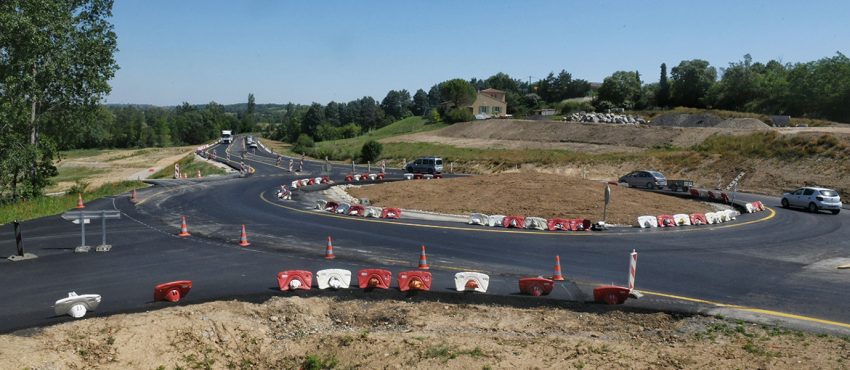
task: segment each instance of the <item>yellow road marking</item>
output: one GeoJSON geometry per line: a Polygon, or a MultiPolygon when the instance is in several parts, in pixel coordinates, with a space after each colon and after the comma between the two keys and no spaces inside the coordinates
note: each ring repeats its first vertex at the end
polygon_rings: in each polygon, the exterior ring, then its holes
{"type": "Polygon", "coordinates": [[[686,301],[711,305],[718,307],[727,308],[743,311],[779,317],[786,318],[829,325],[850,329],[850,324],[835,321],[827,320],[806,316],[787,313],[778,311],[728,304],[693,298],[675,295],[656,292],[641,290],[642,293],[652,295],[686,301]]]}
{"type": "MultiPolygon", "coordinates": [[[[317,212],[291,207],[273,202],[265,198],[265,190],[260,195],[260,199],[271,205],[297,212],[307,214],[323,217],[329,217],[355,221],[368,222],[404,226],[450,230],[478,232],[505,233],[532,235],[567,236],[611,236],[634,235],[659,235],[652,233],[633,233],[629,234],[617,233],[591,233],[590,231],[579,233],[560,233],[548,231],[526,231],[503,229],[487,229],[437,225],[421,224],[402,222],[392,222],[376,219],[353,217],[322,212],[317,212]]],[[[684,229],[676,232],[704,231],[743,226],[772,219],[777,214],[773,209],[769,208],[770,214],[763,218],[737,224],[733,224],[709,228],[695,229],[684,229]]]]}

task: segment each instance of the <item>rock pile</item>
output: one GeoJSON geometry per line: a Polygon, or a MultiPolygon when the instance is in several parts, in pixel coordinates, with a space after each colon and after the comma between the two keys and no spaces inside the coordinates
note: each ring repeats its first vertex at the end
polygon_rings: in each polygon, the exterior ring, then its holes
{"type": "Polygon", "coordinates": [[[625,114],[603,113],[574,113],[565,117],[566,120],[571,122],[592,123],[602,123],[621,124],[632,125],[645,124],[648,122],[641,117],[625,114]]]}

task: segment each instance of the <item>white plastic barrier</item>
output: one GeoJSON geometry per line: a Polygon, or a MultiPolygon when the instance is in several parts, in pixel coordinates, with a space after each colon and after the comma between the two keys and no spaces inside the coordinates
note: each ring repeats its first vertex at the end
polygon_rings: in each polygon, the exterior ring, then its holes
{"type": "Polygon", "coordinates": [[[298,180],[293,180],[291,184],[291,188],[294,189],[298,188],[300,185],[300,181],[298,180]]]}
{"type": "Polygon", "coordinates": [[[323,199],[319,199],[321,200],[317,200],[316,205],[316,209],[319,210],[325,210],[325,206],[327,205],[327,201],[323,199]]]}
{"type": "Polygon", "coordinates": [[[316,278],[319,289],[323,290],[328,288],[337,289],[345,289],[349,288],[351,279],[351,271],[342,269],[327,269],[323,270],[317,271],[316,278]]]}
{"type": "Polygon", "coordinates": [[[718,224],[722,222],[720,215],[719,216],[717,212],[707,212],[709,213],[705,213],[706,221],[709,224],[718,224]]]}
{"type": "Polygon", "coordinates": [[[347,216],[350,206],[350,204],[346,203],[340,203],[336,210],[336,213],[341,214],[346,214],[347,216]]]}
{"type": "Polygon", "coordinates": [[[301,179],[300,182],[301,186],[307,186],[309,183],[310,179],[301,179]]]}
{"type": "Polygon", "coordinates": [[[313,179],[315,184],[320,184],[322,181],[322,177],[316,177],[313,179]]]}
{"type": "Polygon", "coordinates": [[[433,179],[434,176],[430,174],[424,174],[423,176],[423,180],[424,179],[428,180],[433,179]]]}
{"type": "Polygon", "coordinates": [[[503,215],[492,215],[488,217],[488,226],[493,227],[502,227],[502,223],[505,216],[503,215]]]}
{"type": "Polygon", "coordinates": [[[756,209],[752,203],[746,203],[745,206],[747,213],[753,213],[757,210],[756,209]]]}
{"type": "Polygon", "coordinates": [[[735,220],[738,215],[740,215],[741,214],[737,211],[733,210],[726,210],[722,212],[724,212],[728,221],[730,221],[735,220]]]}
{"type": "Polygon", "coordinates": [[[361,175],[359,174],[354,174],[353,177],[354,181],[360,181],[361,177],[361,175]]]}
{"type": "Polygon", "coordinates": [[[57,316],[62,315],[68,315],[74,318],[80,318],[84,317],[87,311],[95,310],[101,302],[102,299],[100,295],[96,294],[88,294],[78,295],[74,292],[69,292],[67,297],[57,300],[54,305],[54,311],[57,316]]]}
{"type": "Polygon", "coordinates": [[[414,174],[410,173],[405,173],[403,176],[405,180],[412,180],[414,176],[414,174]]]}
{"type": "Polygon", "coordinates": [[[547,220],[542,218],[536,217],[525,217],[525,225],[527,229],[531,229],[544,230],[548,227],[547,220]]]}
{"type": "Polygon", "coordinates": [[[638,224],[640,228],[653,228],[657,227],[658,223],[657,218],[654,216],[639,216],[638,219],[638,224]]]}
{"type": "Polygon", "coordinates": [[[489,283],[489,276],[485,274],[476,272],[460,272],[455,274],[455,283],[457,291],[472,291],[486,293],[489,283]]]}
{"type": "Polygon", "coordinates": [[[471,213],[469,219],[468,224],[474,225],[472,224],[487,226],[489,221],[489,216],[484,214],[478,213],[471,213]]]}
{"type": "Polygon", "coordinates": [[[371,207],[366,207],[366,212],[365,216],[368,217],[380,218],[382,213],[382,208],[378,207],[373,207],[369,206],[371,207]]]}
{"type": "Polygon", "coordinates": [[[691,225],[689,215],[685,214],[674,214],[673,217],[677,225],[682,226],[687,225],[691,225]]]}
{"type": "Polygon", "coordinates": [[[372,173],[368,174],[368,176],[369,180],[373,181],[376,180],[377,176],[377,174],[370,174],[372,173]]]}

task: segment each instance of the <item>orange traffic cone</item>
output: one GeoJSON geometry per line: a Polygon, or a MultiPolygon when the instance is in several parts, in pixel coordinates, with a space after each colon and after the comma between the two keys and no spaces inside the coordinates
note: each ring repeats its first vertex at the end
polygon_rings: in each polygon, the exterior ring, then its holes
{"type": "Polygon", "coordinates": [[[190,232],[189,234],[187,228],[186,218],[185,216],[181,216],[181,231],[178,235],[178,236],[185,237],[190,236],[190,232]]]}
{"type": "Polygon", "coordinates": [[[76,208],[78,209],[82,209],[86,207],[85,206],[82,199],[81,194],[82,193],[78,193],[78,200],[76,208]]]}
{"type": "Polygon", "coordinates": [[[136,193],[136,189],[133,189],[130,198],[131,202],[136,202],[137,200],[136,193]]]}
{"type": "Polygon", "coordinates": [[[325,257],[323,258],[328,259],[334,259],[335,257],[333,250],[332,240],[331,236],[328,236],[325,257]]]}
{"type": "Polygon", "coordinates": [[[250,244],[247,239],[246,229],[244,224],[243,223],[242,227],[239,245],[243,247],[246,247],[250,245],[250,244]]]}
{"type": "Polygon", "coordinates": [[[421,269],[425,270],[429,269],[429,266],[427,262],[427,259],[425,251],[425,247],[426,246],[422,245],[419,260],[419,264],[418,268],[421,269]]]}
{"type": "Polygon", "coordinates": [[[564,281],[565,279],[562,274],[559,255],[555,255],[555,260],[554,273],[552,277],[552,280],[559,281],[564,281]]]}

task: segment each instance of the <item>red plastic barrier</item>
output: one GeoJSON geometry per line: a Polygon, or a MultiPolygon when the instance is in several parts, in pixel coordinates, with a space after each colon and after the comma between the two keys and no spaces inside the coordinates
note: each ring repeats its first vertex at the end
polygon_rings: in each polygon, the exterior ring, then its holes
{"type": "Polygon", "coordinates": [[[160,284],[155,286],[154,295],[154,301],[162,301],[164,300],[172,302],[176,302],[189,293],[192,287],[192,281],[188,280],[181,280],[160,284]]]}
{"type": "Polygon", "coordinates": [[[280,291],[286,291],[299,289],[304,290],[310,290],[312,283],[312,274],[310,271],[302,270],[285,270],[287,271],[282,271],[277,274],[277,279],[280,291]],[[293,283],[294,280],[297,283],[293,283]]]}
{"type": "Polygon", "coordinates": [[[399,290],[403,292],[411,290],[416,291],[429,291],[431,287],[432,277],[430,272],[413,270],[415,271],[410,271],[400,272],[398,276],[398,282],[399,290]]]}
{"type": "Polygon", "coordinates": [[[396,208],[384,208],[381,214],[381,218],[387,218],[396,219],[400,218],[400,217],[402,213],[400,209],[396,208]]]}
{"type": "Polygon", "coordinates": [[[627,287],[613,286],[601,286],[594,288],[594,301],[600,303],[605,303],[610,305],[619,304],[623,304],[629,296],[630,291],[627,287]]]}
{"type": "Polygon", "coordinates": [[[658,222],[658,227],[673,227],[677,226],[675,220],[672,215],[660,215],[656,217],[658,222]]]}
{"type": "Polygon", "coordinates": [[[351,205],[348,210],[348,215],[354,215],[361,216],[361,217],[365,215],[365,208],[361,205],[351,205]]]}
{"type": "Polygon", "coordinates": [[[315,185],[315,181],[314,178],[310,178],[308,181],[307,185],[315,185]]]}
{"type": "Polygon", "coordinates": [[[422,179],[423,177],[424,176],[420,173],[415,173],[413,177],[415,179],[422,179]]]}
{"type": "Polygon", "coordinates": [[[521,216],[507,216],[503,218],[502,225],[505,228],[525,228],[525,217],[521,216]]]}
{"type": "Polygon", "coordinates": [[[521,293],[530,295],[535,296],[548,295],[552,290],[554,286],[553,280],[548,279],[540,277],[530,277],[528,278],[523,278],[519,279],[519,288],[521,293]]]}
{"type": "Polygon", "coordinates": [[[323,176],[321,179],[321,183],[324,184],[330,183],[330,181],[329,176],[323,176]]]}
{"type": "Polygon", "coordinates": [[[352,175],[348,175],[345,177],[345,181],[348,182],[353,182],[353,177],[352,175]]]}
{"type": "Polygon", "coordinates": [[[339,204],[331,201],[332,202],[327,202],[325,206],[325,211],[332,212],[330,213],[335,213],[337,209],[339,206],[339,204]]]}
{"type": "Polygon", "coordinates": [[[591,229],[591,225],[592,225],[591,221],[588,219],[573,219],[575,220],[571,220],[571,230],[576,231],[586,231],[591,229]]]}
{"type": "Polygon", "coordinates": [[[361,289],[388,289],[391,284],[392,273],[388,270],[380,269],[363,269],[358,272],[358,284],[361,289]]]}
{"type": "Polygon", "coordinates": [[[765,207],[761,201],[756,201],[752,203],[753,207],[759,211],[764,211],[765,209],[765,207]]]}
{"type": "Polygon", "coordinates": [[[704,214],[702,213],[695,213],[690,215],[690,219],[691,225],[707,225],[708,223],[706,218],[704,214]]]}
{"type": "Polygon", "coordinates": [[[708,191],[708,198],[711,200],[716,200],[717,198],[714,192],[712,191],[708,191]]]}
{"type": "Polygon", "coordinates": [[[385,174],[383,173],[378,173],[376,179],[379,180],[384,180],[385,176],[385,174]]]}
{"type": "Polygon", "coordinates": [[[435,173],[433,176],[434,179],[439,179],[443,178],[442,174],[440,173],[435,173]]]}
{"type": "Polygon", "coordinates": [[[695,198],[699,198],[700,197],[700,193],[698,189],[694,189],[692,187],[689,191],[690,195],[695,198]]]}
{"type": "Polygon", "coordinates": [[[369,173],[364,173],[360,175],[360,181],[368,181],[370,180],[369,173]]]}
{"type": "Polygon", "coordinates": [[[730,201],[730,199],[726,192],[722,193],[721,193],[720,197],[723,202],[725,203],[729,203],[730,201]]]}
{"type": "Polygon", "coordinates": [[[555,218],[547,220],[548,231],[555,231],[560,230],[564,231],[569,230],[570,225],[568,219],[558,218],[555,218]]]}

